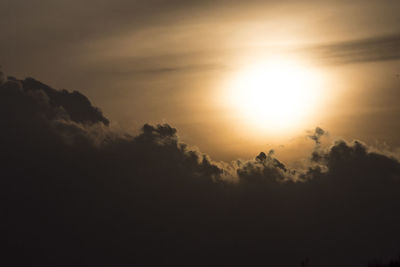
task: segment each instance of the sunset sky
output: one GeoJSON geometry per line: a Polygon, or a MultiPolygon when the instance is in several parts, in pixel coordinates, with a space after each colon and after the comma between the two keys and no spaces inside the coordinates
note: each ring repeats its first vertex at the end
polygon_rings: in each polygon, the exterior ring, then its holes
{"type": "MultiPolygon", "coordinates": [[[[0,191],[2,218],[0,233],[6,242],[4,266],[94,266],[98,267],[163,266],[205,266],[338,267],[366,266],[371,261],[387,262],[400,253],[400,0],[392,0],[140,0],[0,0],[0,191]]],[[[377,264],[369,267],[386,267],[390,265],[377,264]]]]}
{"type": "MultiPolygon", "coordinates": [[[[38,1],[4,0],[2,4],[2,22],[1,63],[6,74],[18,77],[32,76],[58,89],[78,90],[88,96],[119,127],[135,131],[145,122],[166,122],[178,128],[180,137],[185,141],[198,147],[220,161],[250,157],[261,149],[273,148],[284,157],[291,153],[284,149],[301,142],[307,131],[319,126],[329,131],[331,137],[356,138],[375,145],[399,146],[399,115],[400,79],[397,75],[400,71],[400,20],[398,14],[400,3],[396,1],[245,1],[83,1],[38,1]],[[273,129],[277,126],[262,120],[251,123],[244,110],[236,107],[229,102],[234,92],[232,84],[247,68],[270,63],[271,59],[283,58],[286,62],[312,72],[311,82],[318,80],[315,90],[318,95],[308,104],[306,98],[302,104],[308,107],[307,120],[302,119],[285,123],[297,125],[281,131],[273,129]]],[[[293,78],[283,71],[282,80],[293,78]]],[[[277,85],[261,82],[268,89],[277,85]]]]}

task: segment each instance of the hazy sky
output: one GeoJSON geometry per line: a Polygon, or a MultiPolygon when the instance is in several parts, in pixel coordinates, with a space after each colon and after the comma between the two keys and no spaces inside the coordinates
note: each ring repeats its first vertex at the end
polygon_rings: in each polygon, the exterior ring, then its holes
{"type": "Polygon", "coordinates": [[[388,1],[234,1],[154,1],[96,0],[78,1],[54,0],[38,1],[4,0],[0,3],[2,32],[0,46],[0,62],[5,73],[19,77],[32,76],[54,87],[82,91],[119,127],[126,129],[137,129],[146,122],[167,122],[178,128],[179,134],[187,143],[196,145],[216,159],[229,159],[252,156],[261,149],[274,148],[284,154],[301,141],[307,130],[321,126],[332,135],[350,139],[357,138],[376,145],[388,144],[394,146],[400,145],[398,134],[400,127],[398,100],[400,96],[400,78],[395,76],[400,72],[400,1],[388,1]],[[260,63],[270,55],[300,57],[327,77],[321,88],[324,96],[312,120],[298,129],[277,140],[265,133],[243,126],[241,121],[224,104],[229,95],[226,84],[247,65],[260,63]]]}

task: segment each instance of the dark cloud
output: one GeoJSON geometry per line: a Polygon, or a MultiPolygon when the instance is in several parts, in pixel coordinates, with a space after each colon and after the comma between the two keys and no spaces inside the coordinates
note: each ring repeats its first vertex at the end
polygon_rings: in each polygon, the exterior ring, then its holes
{"type": "MultiPolygon", "coordinates": [[[[373,151],[359,141],[351,143],[340,141],[325,149],[318,146],[305,169],[292,170],[276,158],[273,152],[261,153],[253,160],[230,163],[214,163],[208,156],[192,150],[178,140],[177,130],[168,125],[144,125],[138,136],[117,132],[107,126],[108,120],[82,94],[55,90],[32,79],[19,80],[9,77],[0,87],[0,119],[2,126],[0,132],[0,188],[2,217],[2,239],[6,246],[2,259],[6,266],[260,266],[296,266],[307,257],[314,266],[350,266],[366,264],[371,258],[394,256],[400,248],[400,216],[398,212],[400,203],[400,163],[396,158],[373,151]],[[236,180],[227,178],[234,175],[236,180]]],[[[325,131],[317,127],[313,140],[318,143],[325,131]]]]}
{"type": "Polygon", "coordinates": [[[43,92],[48,98],[50,106],[57,107],[64,109],[68,115],[70,120],[79,123],[96,123],[100,122],[108,126],[109,122],[97,108],[93,107],[87,97],[76,91],[74,91],[71,93],[66,90],[58,91],[50,87],[31,78],[20,81],[10,78],[10,80],[13,80],[22,84],[22,88],[26,91],[38,92],[43,92]]]}
{"type": "Polygon", "coordinates": [[[315,129],[313,134],[308,136],[310,137],[309,138],[314,141],[315,141],[316,145],[319,145],[321,143],[320,140],[321,137],[327,133],[321,128],[319,127],[315,127],[317,128],[315,129]]]}
{"type": "Polygon", "coordinates": [[[1,65],[0,68],[0,85],[4,83],[6,80],[4,74],[1,70],[1,65]]]}
{"type": "Polygon", "coordinates": [[[368,38],[341,42],[333,44],[322,45],[311,49],[318,54],[321,59],[331,63],[340,64],[364,62],[371,62],[392,60],[396,60],[400,59],[400,34],[396,34],[392,35],[378,36],[368,38]]]}

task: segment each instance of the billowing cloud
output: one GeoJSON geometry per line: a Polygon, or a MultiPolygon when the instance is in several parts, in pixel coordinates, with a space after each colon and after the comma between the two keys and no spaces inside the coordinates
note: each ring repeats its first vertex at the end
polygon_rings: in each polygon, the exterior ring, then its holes
{"type": "Polygon", "coordinates": [[[10,77],[0,87],[0,134],[1,168],[0,183],[2,218],[2,236],[7,248],[2,259],[10,266],[258,266],[295,266],[308,257],[314,266],[353,266],[367,263],[371,258],[394,256],[399,250],[400,163],[397,158],[373,151],[359,141],[351,143],[340,140],[327,149],[319,146],[319,138],[326,132],[318,127],[311,137],[318,145],[304,169],[293,170],[277,159],[272,151],[266,153],[262,152],[252,160],[229,163],[214,163],[207,155],[191,150],[178,139],[177,130],[168,125],[145,125],[137,136],[115,131],[108,126],[108,120],[86,97],[77,92],[58,91],[32,79],[18,80],[10,77]]]}

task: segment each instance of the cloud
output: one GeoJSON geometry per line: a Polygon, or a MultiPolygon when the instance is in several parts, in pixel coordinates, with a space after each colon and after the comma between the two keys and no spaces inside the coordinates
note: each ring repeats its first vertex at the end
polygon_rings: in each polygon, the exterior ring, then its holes
{"type": "MultiPolygon", "coordinates": [[[[114,67],[113,73],[120,75],[130,75],[128,76],[137,75],[142,75],[165,74],[172,73],[193,72],[206,71],[222,69],[227,68],[220,64],[198,64],[175,66],[156,66],[160,64],[158,63],[146,68],[137,68],[133,69],[125,68],[120,68],[120,70],[116,70],[114,67]]],[[[110,73],[110,70],[105,70],[105,72],[110,73]]],[[[157,58],[158,62],[161,59],[157,58]]]]}
{"type": "Polygon", "coordinates": [[[1,85],[5,82],[5,78],[4,74],[1,70],[1,65],[0,67],[0,85],[1,85]]]}
{"type": "Polygon", "coordinates": [[[322,136],[327,134],[322,128],[318,127],[317,126],[313,134],[308,136],[311,140],[315,141],[316,145],[319,145],[321,143],[320,140],[320,139],[322,136]]]}
{"type": "Polygon", "coordinates": [[[343,64],[365,62],[370,62],[394,60],[400,59],[400,34],[393,34],[391,35],[377,36],[369,38],[359,39],[348,41],[338,42],[338,43],[322,45],[312,48],[313,52],[317,54],[320,59],[336,64],[343,64]]]}
{"type": "Polygon", "coordinates": [[[144,125],[139,135],[117,132],[108,126],[108,120],[86,97],[77,92],[58,91],[32,79],[19,80],[9,77],[0,87],[0,174],[0,186],[3,240],[6,244],[3,260],[10,266],[178,266],[295,266],[307,257],[314,266],[352,266],[367,263],[371,258],[392,256],[398,252],[400,187],[400,164],[398,159],[375,151],[359,141],[351,143],[341,140],[324,149],[318,143],[325,131],[317,127],[311,138],[317,143],[314,155],[303,169],[291,169],[276,158],[273,151],[266,153],[262,152],[252,160],[229,163],[211,161],[207,155],[191,150],[179,140],[176,129],[168,125],[144,125]]]}
{"type": "Polygon", "coordinates": [[[93,107],[87,97],[76,91],[71,93],[66,90],[58,91],[51,88],[31,78],[26,79],[21,81],[23,88],[27,88],[27,90],[38,91],[43,91],[49,99],[49,104],[56,107],[59,107],[65,110],[69,117],[71,121],[79,123],[96,123],[100,122],[108,126],[109,122],[97,108],[93,107]]]}

